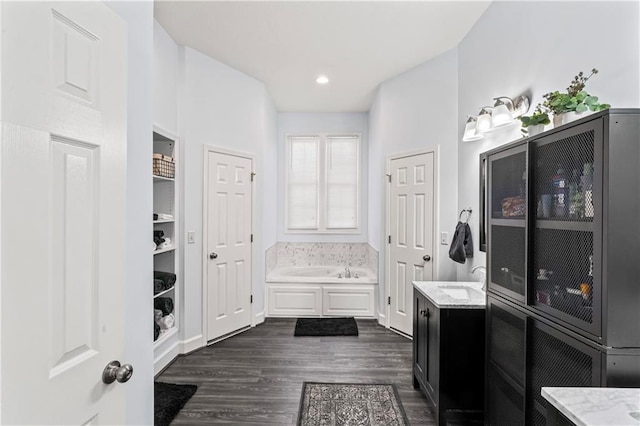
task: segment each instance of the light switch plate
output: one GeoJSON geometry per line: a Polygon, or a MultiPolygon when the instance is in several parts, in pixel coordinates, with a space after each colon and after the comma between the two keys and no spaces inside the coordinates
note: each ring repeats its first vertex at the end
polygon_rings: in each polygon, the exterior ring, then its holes
{"type": "Polygon", "coordinates": [[[448,233],[446,232],[441,232],[440,238],[441,244],[442,245],[447,245],[449,244],[448,239],[448,233]]]}
{"type": "Polygon", "coordinates": [[[189,231],[187,234],[187,243],[190,244],[194,244],[195,242],[195,231],[189,231]]]}

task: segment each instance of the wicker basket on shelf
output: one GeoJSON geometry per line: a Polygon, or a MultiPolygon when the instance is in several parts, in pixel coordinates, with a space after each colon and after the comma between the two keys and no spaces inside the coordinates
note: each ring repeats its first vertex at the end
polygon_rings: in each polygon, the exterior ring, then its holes
{"type": "Polygon", "coordinates": [[[168,156],[161,154],[153,153],[153,175],[158,176],[169,178],[175,178],[175,163],[173,157],[168,156]]]}

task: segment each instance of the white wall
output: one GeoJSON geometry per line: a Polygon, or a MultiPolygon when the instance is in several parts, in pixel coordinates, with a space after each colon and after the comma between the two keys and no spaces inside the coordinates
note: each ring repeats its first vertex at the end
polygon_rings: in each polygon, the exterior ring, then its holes
{"type": "MultiPolygon", "coordinates": [[[[208,145],[255,154],[256,159],[255,170],[257,174],[256,194],[254,201],[253,289],[254,298],[253,313],[261,321],[264,304],[264,246],[266,241],[263,235],[263,217],[273,217],[273,203],[264,204],[264,199],[274,193],[264,193],[263,188],[273,186],[273,181],[266,176],[263,160],[267,149],[272,149],[275,144],[275,109],[264,84],[198,52],[188,47],[180,47],[179,118],[180,136],[184,147],[185,183],[183,217],[186,231],[195,231],[197,236],[196,243],[185,245],[185,274],[184,323],[186,340],[202,335],[202,256],[202,210],[203,146],[208,145]]],[[[268,239],[273,242],[273,235],[269,234],[268,239]]]]}
{"type": "MultiPolygon", "coordinates": [[[[278,118],[277,162],[277,240],[283,242],[367,242],[368,222],[368,178],[368,113],[279,113],[278,118]],[[362,183],[361,192],[361,232],[357,234],[297,234],[285,233],[285,177],[286,139],[287,135],[313,134],[315,133],[357,133],[361,135],[361,179],[362,183]]],[[[269,226],[274,226],[273,221],[269,226]]]]}
{"type": "MultiPolygon", "coordinates": [[[[370,112],[369,220],[369,243],[380,252],[380,301],[386,300],[384,259],[386,248],[386,209],[385,205],[386,189],[386,160],[391,155],[437,147],[439,148],[439,194],[437,214],[439,223],[434,236],[438,253],[431,254],[438,267],[438,276],[433,278],[445,280],[455,279],[455,263],[448,258],[448,246],[439,246],[439,233],[446,230],[451,238],[457,219],[457,130],[458,68],[457,53],[455,49],[441,55],[381,84],[370,112]]],[[[382,301],[380,305],[381,312],[385,312],[382,301]]]]}
{"type": "MultiPolygon", "coordinates": [[[[640,107],[639,39],[640,7],[638,2],[520,2],[493,2],[481,18],[458,47],[459,69],[459,108],[456,135],[459,145],[459,170],[458,207],[474,206],[474,213],[470,221],[474,237],[478,235],[479,178],[478,154],[521,137],[518,129],[506,134],[497,134],[480,142],[470,143],[460,142],[467,114],[476,115],[481,106],[491,103],[493,97],[504,95],[514,97],[528,91],[532,96],[532,107],[543,99],[543,94],[555,90],[564,90],[579,71],[589,72],[594,67],[601,71],[587,83],[586,90],[615,107],[640,107]]],[[[458,279],[468,279],[471,263],[458,266],[458,279]]],[[[486,259],[476,243],[473,264],[485,264],[486,259]]]]}
{"type": "Polygon", "coordinates": [[[154,124],[163,129],[177,135],[178,133],[178,87],[179,65],[179,51],[178,46],[168,33],[158,22],[154,20],[154,38],[153,42],[154,54],[153,97],[154,95],[154,124]]]}
{"type": "Polygon", "coordinates": [[[120,361],[132,364],[135,370],[134,376],[126,385],[126,424],[151,424],[153,420],[153,337],[151,331],[151,320],[153,313],[151,284],[153,280],[153,263],[149,245],[152,234],[152,225],[149,219],[152,214],[152,184],[149,171],[152,151],[153,89],[151,79],[153,72],[153,3],[149,1],[131,2],[108,2],[106,3],[128,23],[128,80],[127,121],[127,274],[125,308],[125,358],[120,361]]]}

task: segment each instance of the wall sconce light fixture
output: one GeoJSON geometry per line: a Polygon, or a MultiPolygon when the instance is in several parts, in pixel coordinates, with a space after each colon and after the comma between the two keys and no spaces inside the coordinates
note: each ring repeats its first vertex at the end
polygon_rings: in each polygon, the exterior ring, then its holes
{"type": "Polygon", "coordinates": [[[527,113],[529,109],[530,103],[528,97],[522,95],[514,99],[504,96],[494,98],[495,102],[493,106],[488,106],[482,107],[477,117],[469,116],[465,125],[465,129],[462,141],[467,142],[482,139],[484,133],[507,127],[516,123],[515,119],[527,113]],[[475,122],[475,128],[472,126],[475,122]]]}

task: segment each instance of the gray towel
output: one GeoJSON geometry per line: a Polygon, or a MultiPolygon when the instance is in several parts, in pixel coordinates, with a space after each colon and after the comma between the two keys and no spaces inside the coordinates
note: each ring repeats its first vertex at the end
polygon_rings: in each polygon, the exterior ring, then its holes
{"type": "Polygon", "coordinates": [[[473,258],[473,242],[470,228],[468,223],[458,222],[451,244],[449,252],[450,258],[456,262],[463,264],[465,263],[467,258],[473,258]]]}

